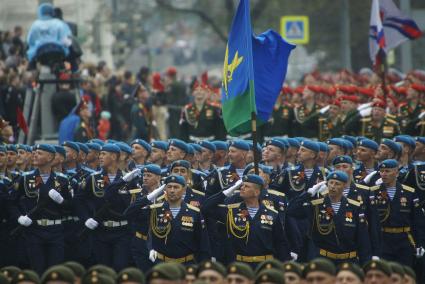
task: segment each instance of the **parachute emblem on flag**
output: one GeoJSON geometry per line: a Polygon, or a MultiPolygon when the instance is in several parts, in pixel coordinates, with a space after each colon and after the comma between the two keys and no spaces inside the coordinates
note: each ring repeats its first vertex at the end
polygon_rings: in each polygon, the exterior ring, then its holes
{"type": "Polygon", "coordinates": [[[228,44],[226,47],[225,57],[223,67],[223,85],[226,95],[227,98],[228,94],[228,83],[232,82],[234,72],[237,68],[242,62],[243,60],[243,56],[239,57],[238,52],[237,50],[236,52],[233,59],[231,63],[229,65],[228,56],[229,58],[228,53],[229,53],[228,48],[228,44]]]}

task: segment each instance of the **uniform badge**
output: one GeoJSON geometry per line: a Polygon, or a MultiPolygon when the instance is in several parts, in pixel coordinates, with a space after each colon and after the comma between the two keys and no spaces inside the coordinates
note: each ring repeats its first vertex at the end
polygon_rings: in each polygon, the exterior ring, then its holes
{"type": "Polygon", "coordinates": [[[194,223],[193,218],[194,217],[188,216],[182,216],[181,221],[183,226],[192,227],[194,226],[193,221],[194,223]]]}
{"type": "Polygon", "coordinates": [[[407,205],[407,198],[405,197],[401,197],[400,199],[400,203],[402,207],[406,207],[407,205]]]}
{"type": "Polygon", "coordinates": [[[215,182],[215,178],[214,177],[209,180],[209,185],[212,186],[215,182]]]}
{"type": "Polygon", "coordinates": [[[353,214],[351,211],[347,211],[345,216],[346,218],[344,219],[348,222],[352,222],[353,214]]]}

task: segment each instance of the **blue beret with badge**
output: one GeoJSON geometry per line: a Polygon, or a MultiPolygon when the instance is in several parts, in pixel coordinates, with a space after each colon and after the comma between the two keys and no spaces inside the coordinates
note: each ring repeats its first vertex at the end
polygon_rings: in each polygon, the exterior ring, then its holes
{"type": "Polygon", "coordinates": [[[281,141],[277,139],[273,138],[274,139],[268,140],[265,144],[266,146],[270,146],[269,145],[277,147],[281,149],[281,150],[285,150],[286,149],[285,144],[281,141]]]}
{"type": "Polygon", "coordinates": [[[372,150],[377,151],[379,146],[376,142],[370,139],[366,138],[363,138],[358,141],[358,146],[361,147],[367,148],[372,150]]]}
{"type": "Polygon", "coordinates": [[[54,147],[56,151],[56,153],[57,153],[61,154],[65,159],[66,157],[66,152],[64,148],[64,147],[58,145],[54,145],[54,147]]]}
{"type": "Polygon", "coordinates": [[[183,141],[179,139],[171,139],[169,142],[169,147],[172,146],[176,147],[183,151],[183,152],[188,153],[189,149],[188,150],[188,145],[183,141]]]}
{"type": "Polygon", "coordinates": [[[300,146],[308,149],[316,153],[320,151],[320,149],[318,143],[311,140],[307,140],[307,139],[300,143],[300,146]]]}
{"type": "Polygon", "coordinates": [[[92,142],[88,142],[90,143],[86,143],[87,147],[91,150],[97,151],[101,151],[101,147],[102,147],[100,144],[92,142]]]}
{"type": "Polygon", "coordinates": [[[70,141],[66,141],[64,142],[63,142],[61,146],[68,147],[72,149],[78,153],[80,150],[80,148],[78,144],[74,142],[70,141]]]}
{"type": "MultiPolygon", "coordinates": [[[[261,171],[266,174],[270,175],[272,173],[273,169],[272,167],[264,165],[265,164],[259,164],[258,166],[261,171]]],[[[243,174],[244,175],[248,174],[253,168],[254,170],[254,163],[249,163],[245,168],[243,174]]]]}
{"type": "Polygon", "coordinates": [[[180,166],[178,167],[183,167],[189,169],[191,168],[191,165],[189,161],[185,160],[176,160],[178,161],[174,161],[171,165],[171,170],[175,167],[180,166]]]}
{"type": "Polygon", "coordinates": [[[398,168],[398,164],[397,160],[393,159],[388,159],[383,161],[379,164],[378,168],[380,169],[387,168],[398,168]]]}
{"type": "Polygon", "coordinates": [[[77,143],[81,151],[82,151],[86,154],[90,153],[89,152],[89,150],[88,145],[87,147],[84,143],[78,142],[74,142],[77,143]]]}
{"type": "Polygon", "coordinates": [[[195,152],[201,153],[202,152],[202,148],[199,144],[195,143],[189,143],[192,148],[193,148],[195,152]]]}
{"type": "Polygon", "coordinates": [[[119,154],[120,152],[120,148],[116,145],[112,143],[107,143],[103,145],[101,151],[109,152],[114,153],[115,153],[119,154]]]}
{"type": "Polygon", "coordinates": [[[97,144],[101,146],[103,146],[105,143],[103,140],[95,138],[96,139],[93,139],[89,140],[89,143],[93,143],[97,144]]]}
{"type": "Polygon", "coordinates": [[[254,174],[248,174],[243,176],[242,180],[245,182],[253,183],[262,186],[264,186],[265,182],[263,178],[261,176],[254,174]]]}
{"type": "Polygon", "coordinates": [[[177,183],[183,186],[186,186],[186,182],[184,177],[182,176],[171,174],[173,175],[167,176],[165,180],[165,184],[172,183],[177,183]]]}
{"type": "Polygon", "coordinates": [[[136,139],[131,142],[131,147],[133,144],[137,144],[141,146],[150,154],[152,149],[152,146],[144,140],[142,139],[136,139]]]}
{"type": "Polygon", "coordinates": [[[147,164],[149,165],[144,165],[142,168],[142,173],[145,172],[153,173],[153,174],[157,175],[161,175],[161,167],[156,164],[147,164]]]}
{"type": "Polygon", "coordinates": [[[54,147],[54,146],[47,144],[38,144],[34,146],[34,150],[40,150],[55,154],[56,152],[55,148],[54,147]]]}
{"type": "Polygon", "coordinates": [[[329,173],[327,177],[327,180],[331,180],[332,179],[337,180],[343,182],[347,182],[348,180],[348,176],[345,172],[341,171],[333,171],[329,173]]]}
{"type": "Polygon", "coordinates": [[[329,148],[327,144],[324,142],[317,142],[319,146],[320,152],[329,152],[329,148]]]}
{"type": "Polygon", "coordinates": [[[327,141],[328,146],[329,145],[335,145],[340,147],[344,149],[345,150],[347,150],[347,145],[345,140],[341,138],[332,138],[327,141]]]}
{"type": "Polygon", "coordinates": [[[402,149],[401,145],[394,141],[389,139],[384,138],[383,140],[382,138],[381,144],[385,145],[391,149],[396,155],[400,155],[402,151],[402,149]]]}
{"type": "Polygon", "coordinates": [[[6,147],[7,151],[11,151],[17,153],[18,153],[18,149],[17,149],[16,145],[12,144],[7,144],[6,147]]]}
{"type": "Polygon", "coordinates": [[[290,147],[298,148],[300,147],[300,143],[294,138],[287,138],[287,140],[289,144],[290,147]]]}
{"type": "Polygon", "coordinates": [[[152,148],[156,148],[161,150],[166,151],[168,150],[169,144],[167,142],[158,140],[159,141],[154,141],[150,144],[152,148]]]}
{"type": "Polygon", "coordinates": [[[200,141],[199,144],[200,146],[209,150],[213,152],[213,154],[216,150],[216,146],[213,142],[207,141],[200,141]]]}
{"type": "Polygon", "coordinates": [[[127,144],[123,142],[118,142],[114,144],[117,145],[119,147],[120,151],[125,153],[130,154],[132,153],[132,148],[127,144]]]}
{"type": "Polygon", "coordinates": [[[226,142],[218,140],[216,140],[211,142],[215,145],[216,149],[216,150],[220,150],[227,151],[228,149],[228,144],[226,142]]]}
{"type": "Polygon", "coordinates": [[[233,147],[238,149],[241,150],[245,151],[249,151],[250,149],[249,143],[243,140],[232,140],[234,141],[229,141],[229,147],[233,147]]]}
{"type": "Polygon", "coordinates": [[[353,164],[353,161],[351,157],[347,155],[339,155],[341,156],[337,156],[333,159],[332,164],[332,165],[336,165],[344,163],[351,164],[353,164]]]}
{"type": "Polygon", "coordinates": [[[399,142],[401,142],[407,144],[410,148],[415,149],[416,145],[415,141],[412,136],[406,135],[399,135],[395,137],[394,136],[394,141],[399,142]]]}
{"type": "Polygon", "coordinates": [[[0,152],[2,152],[6,153],[7,151],[5,146],[4,145],[0,145],[0,152]]]}

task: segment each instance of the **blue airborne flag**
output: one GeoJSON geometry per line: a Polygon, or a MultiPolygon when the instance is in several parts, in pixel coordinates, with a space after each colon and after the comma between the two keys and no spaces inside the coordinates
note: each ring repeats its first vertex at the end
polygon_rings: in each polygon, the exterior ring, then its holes
{"type": "Polygon", "coordinates": [[[232,135],[244,134],[251,131],[251,113],[256,112],[259,126],[269,120],[274,104],[279,94],[286,75],[288,60],[291,51],[295,46],[285,41],[279,34],[271,30],[254,37],[251,26],[249,8],[249,0],[241,0],[232,24],[226,49],[223,70],[222,102],[223,118],[227,131],[232,135]]]}

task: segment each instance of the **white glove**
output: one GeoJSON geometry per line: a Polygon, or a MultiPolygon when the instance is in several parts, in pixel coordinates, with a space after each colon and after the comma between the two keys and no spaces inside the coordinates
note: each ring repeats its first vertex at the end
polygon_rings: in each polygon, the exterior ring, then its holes
{"type": "Polygon", "coordinates": [[[158,255],[157,251],[156,251],[152,249],[151,251],[150,249],[149,255],[149,259],[152,260],[150,261],[154,263],[156,260],[158,255]]]}
{"type": "Polygon", "coordinates": [[[323,181],[319,183],[308,189],[307,191],[312,197],[316,195],[322,186],[322,185],[326,185],[326,181],[323,181]]]}
{"type": "Polygon", "coordinates": [[[124,175],[122,178],[125,182],[129,182],[136,178],[136,177],[141,175],[141,169],[139,168],[137,168],[133,170],[124,175]]]}
{"type": "Polygon", "coordinates": [[[150,193],[147,195],[147,199],[151,202],[154,202],[157,197],[161,195],[164,190],[164,189],[166,185],[165,184],[161,186],[154,190],[150,193]]]}
{"type": "Polygon", "coordinates": [[[418,118],[421,119],[425,117],[425,111],[424,111],[422,112],[418,115],[418,118]]]}
{"type": "Polygon", "coordinates": [[[59,192],[54,189],[51,189],[48,193],[49,197],[55,202],[59,204],[62,204],[64,201],[64,199],[59,192]]]}
{"type": "Polygon", "coordinates": [[[26,215],[24,216],[20,216],[18,219],[18,223],[23,226],[27,227],[31,225],[32,224],[32,220],[26,215]]]}
{"type": "Polygon", "coordinates": [[[228,197],[232,196],[235,190],[241,187],[241,186],[243,182],[242,180],[238,180],[234,185],[225,190],[223,190],[223,194],[227,197],[228,197]]]}
{"type": "Polygon", "coordinates": [[[378,171],[374,171],[372,172],[365,177],[364,180],[365,183],[369,183],[371,179],[377,172],[378,171]]]}
{"type": "Polygon", "coordinates": [[[99,225],[97,221],[92,218],[90,218],[86,220],[85,225],[88,228],[92,230],[96,229],[98,226],[99,225]]]}
{"type": "Polygon", "coordinates": [[[376,256],[372,256],[372,260],[376,260],[374,261],[379,260],[380,260],[380,257],[376,256]]]}
{"type": "Polygon", "coordinates": [[[298,254],[294,253],[295,252],[290,252],[290,254],[292,261],[296,261],[298,258],[298,254]]]}
{"type": "Polygon", "coordinates": [[[327,182],[323,183],[320,187],[318,191],[318,193],[322,193],[326,191],[328,188],[326,183],[327,182]]]}
{"type": "Polygon", "coordinates": [[[373,102],[368,102],[370,103],[365,103],[358,106],[357,109],[359,112],[362,110],[369,108],[371,108],[373,104],[373,102]]]}
{"type": "Polygon", "coordinates": [[[372,108],[370,107],[368,108],[366,108],[359,111],[359,113],[361,117],[365,117],[371,115],[372,108]]]}
{"type": "Polygon", "coordinates": [[[327,112],[330,108],[330,105],[328,105],[324,107],[319,110],[319,113],[323,114],[327,112]]]}
{"type": "Polygon", "coordinates": [[[416,248],[416,257],[418,258],[423,257],[423,256],[425,253],[425,249],[422,247],[418,247],[420,248],[416,248]]]}
{"type": "Polygon", "coordinates": [[[375,183],[375,185],[381,185],[383,182],[382,178],[379,178],[375,183]]]}

